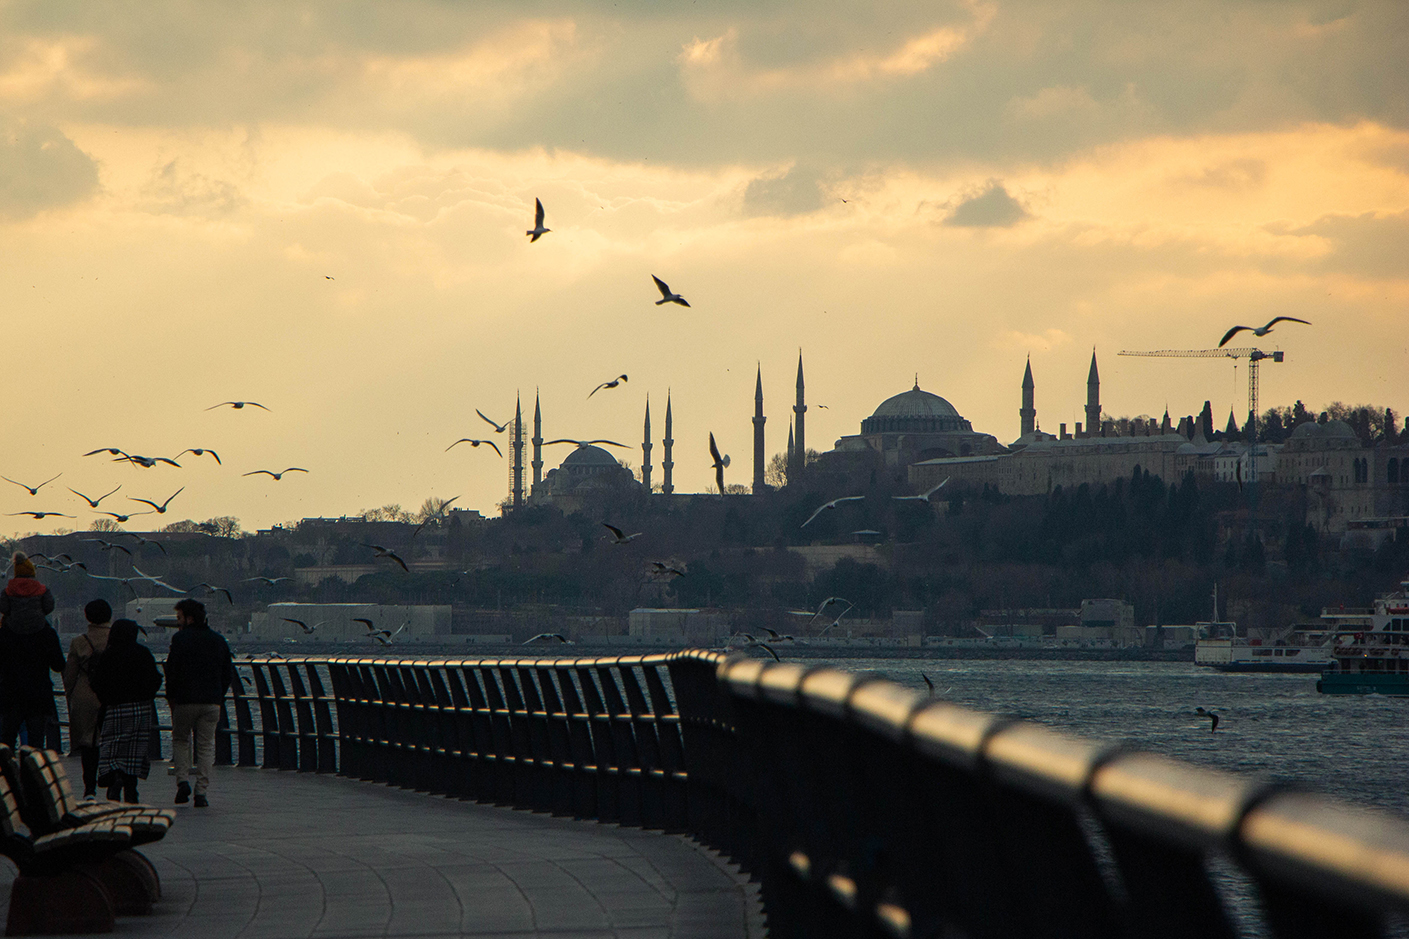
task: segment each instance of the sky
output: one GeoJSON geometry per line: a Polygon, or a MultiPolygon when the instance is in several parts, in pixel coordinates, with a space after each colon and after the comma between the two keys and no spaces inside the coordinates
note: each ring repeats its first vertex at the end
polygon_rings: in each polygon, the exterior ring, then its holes
{"type": "Polygon", "coordinates": [[[436,496],[492,515],[508,492],[509,460],[451,441],[495,435],[474,409],[502,422],[541,395],[546,437],[618,439],[639,467],[643,406],[650,397],[658,481],[666,393],[673,402],[677,491],[702,491],[712,482],[707,435],[733,456],[729,482],[749,482],[755,369],[763,369],[769,454],[784,449],[798,353],[806,359],[809,445],[823,450],[915,380],[1004,443],[1017,437],[1023,364],[1031,356],[1040,426],[1083,420],[1086,372],[1097,351],[1105,410],[1115,416],[1247,412],[1245,364],[1117,356],[1120,350],[1213,348],[1229,326],[1297,315],[1257,343],[1287,356],[1262,368],[1261,404],[1374,403],[1409,408],[1409,7],[1399,1],[941,0],[934,2],[341,2],[0,2],[0,281],[3,291],[5,413],[0,475],[31,486],[63,473],[36,496],[0,480],[0,513],[52,510],[75,518],[0,515],[7,533],[87,527],[95,516],[69,486],[120,512],[183,490],[154,522],[236,515],[246,529],[436,496]],[[147,469],[81,454],[101,446],[156,457],[198,447],[220,453],[147,469]],[[534,198],[544,201],[550,233],[530,244],[534,198]],[[692,304],[657,306],[656,274],[692,304]],[[269,410],[207,407],[229,400],[257,400],[269,410]],[[588,398],[593,387],[624,372],[629,381],[588,398]],[[244,472],[307,468],[276,480],[244,472]]]}

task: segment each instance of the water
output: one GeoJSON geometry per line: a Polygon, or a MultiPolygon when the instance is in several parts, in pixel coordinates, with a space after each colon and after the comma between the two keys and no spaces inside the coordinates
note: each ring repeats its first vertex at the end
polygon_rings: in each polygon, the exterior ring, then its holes
{"type": "Polygon", "coordinates": [[[972,708],[1016,716],[1088,738],[1125,741],[1138,748],[1228,771],[1296,783],[1352,803],[1409,813],[1405,768],[1409,763],[1409,738],[1404,725],[1409,698],[1322,695],[1315,690],[1316,674],[1284,675],[1226,673],[1189,663],[847,658],[806,660],[809,665],[825,665],[853,671],[874,670],[899,683],[923,689],[922,671],[934,682],[938,696],[972,708]],[[1218,731],[1210,733],[1208,719],[1193,713],[1200,705],[1221,715],[1218,731]]]}

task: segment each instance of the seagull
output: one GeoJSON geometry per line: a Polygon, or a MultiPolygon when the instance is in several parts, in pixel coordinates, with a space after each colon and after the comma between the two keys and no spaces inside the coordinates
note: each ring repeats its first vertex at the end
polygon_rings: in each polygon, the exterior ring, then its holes
{"type": "Polygon", "coordinates": [[[1210,732],[1215,732],[1220,721],[1220,716],[1216,713],[1206,709],[1201,706],[1195,709],[1195,713],[1200,716],[1211,718],[1210,732]]]}
{"type": "Polygon", "coordinates": [[[275,472],[267,470],[259,470],[241,474],[244,476],[249,476],[261,474],[265,474],[269,475],[276,481],[280,481],[284,474],[295,471],[305,473],[310,472],[304,468],[294,467],[290,467],[280,472],[275,472]]]}
{"type": "Polygon", "coordinates": [[[795,641],[795,637],[791,635],[783,634],[767,626],[763,626],[764,631],[768,632],[771,640],[781,642],[790,642],[795,641]]]}
{"type": "Polygon", "coordinates": [[[258,581],[262,582],[266,585],[271,586],[280,582],[291,579],[285,576],[278,577],[256,576],[244,579],[246,583],[258,581]]]}
{"type": "Polygon", "coordinates": [[[209,453],[216,461],[218,465],[223,465],[218,453],[212,449],[190,448],[179,453],[177,457],[178,458],[186,453],[191,453],[199,457],[209,453]]]}
{"type": "Polygon", "coordinates": [[[655,302],[655,305],[661,305],[667,302],[673,302],[686,307],[691,305],[680,295],[672,292],[667,284],[653,274],[652,278],[662,295],[662,299],[655,302]]]}
{"type": "Polygon", "coordinates": [[[612,544],[625,544],[641,536],[641,532],[634,533],[629,535],[624,534],[622,530],[605,522],[601,524],[611,532],[613,540],[612,544]]]}
{"type": "Polygon", "coordinates": [[[369,632],[370,633],[375,631],[375,625],[372,620],[365,618],[353,618],[351,621],[365,624],[369,632]]]}
{"type": "Polygon", "coordinates": [[[149,457],[138,455],[130,455],[124,454],[112,462],[130,462],[145,468],[152,468],[159,462],[166,463],[175,467],[180,468],[180,464],[171,459],[162,457],[149,457]]]}
{"type": "MultiPolygon", "coordinates": [[[[822,615],[825,610],[831,605],[843,603],[847,604],[847,611],[852,607],[851,602],[843,598],[834,596],[825,598],[815,613],[800,612],[798,615],[811,615],[808,625],[810,627],[812,622],[822,615]]],[[[846,611],[842,611],[844,616],[846,611]]],[[[835,621],[832,625],[836,625],[835,621]]],[[[837,621],[839,622],[840,616],[837,621]]]]}
{"type": "Polygon", "coordinates": [[[774,649],[766,643],[747,633],[740,633],[730,639],[736,639],[743,638],[744,642],[736,644],[736,648],[749,648],[758,647],[763,649],[769,653],[776,661],[781,662],[780,658],[774,649]]]}
{"type": "MultiPolygon", "coordinates": [[[[169,584],[155,577],[146,574],[137,568],[134,563],[132,570],[138,576],[133,579],[141,579],[155,584],[178,593],[187,593],[191,592],[169,584]]],[[[201,586],[210,586],[204,584],[201,586]]]]}
{"type": "Polygon", "coordinates": [[[461,438],[446,448],[446,452],[460,443],[468,443],[473,447],[477,448],[483,444],[490,445],[502,459],[503,453],[494,441],[486,439],[461,438]]]}
{"type": "Polygon", "coordinates": [[[427,515],[414,531],[412,536],[413,540],[429,522],[433,520],[442,521],[446,519],[446,511],[452,503],[461,497],[458,495],[441,503],[436,511],[427,515]]]}
{"type": "Polygon", "coordinates": [[[369,634],[369,638],[376,641],[385,647],[393,645],[393,641],[387,631],[383,630],[375,633],[369,634]]]}
{"type": "Polygon", "coordinates": [[[97,509],[102,500],[113,494],[121,488],[120,484],[117,488],[99,497],[95,500],[76,490],[69,487],[70,491],[84,499],[92,509],[97,509]]]}
{"type": "Polygon", "coordinates": [[[0,476],[0,478],[20,486],[28,491],[33,496],[37,496],[39,489],[63,475],[61,473],[42,483],[35,487],[31,487],[27,485],[6,477],[0,476]]]}
{"type": "Polygon", "coordinates": [[[923,671],[920,676],[927,687],[930,696],[933,697],[935,694],[935,687],[933,682],[923,671]]]}
{"type": "Polygon", "coordinates": [[[826,510],[834,509],[838,505],[845,502],[864,500],[864,496],[859,495],[850,497],[843,497],[833,500],[822,505],[817,509],[813,513],[800,527],[806,527],[810,522],[814,520],[826,510]]]}
{"type": "Polygon", "coordinates": [[[652,573],[660,575],[667,575],[686,576],[685,572],[673,567],[671,567],[660,561],[652,561],[652,573]]]}
{"type": "Polygon", "coordinates": [[[128,456],[125,452],[117,448],[99,448],[83,454],[84,458],[101,453],[106,453],[113,456],[128,456]]]}
{"type": "Polygon", "coordinates": [[[107,541],[103,539],[81,539],[82,542],[100,544],[102,551],[106,551],[116,549],[121,551],[131,557],[132,553],[128,548],[122,545],[107,541]]]}
{"type": "Polygon", "coordinates": [[[36,511],[23,511],[21,512],[7,513],[7,515],[15,516],[18,515],[26,515],[31,516],[37,520],[41,520],[48,516],[56,516],[70,518],[76,517],[64,513],[36,511]]]}
{"type": "Polygon", "coordinates": [[[494,428],[496,433],[505,433],[509,422],[502,424],[497,423],[482,413],[479,409],[475,409],[477,414],[494,428]]]}
{"type": "Polygon", "coordinates": [[[190,593],[203,588],[211,595],[219,594],[223,593],[226,597],[229,604],[233,605],[233,598],[230,590],[204,582],[203,582],[185,592],[190,593]]]}
{"type": "Polygon", "coordinates": [[[597,391],[604,389],[612,389],[618,387],[620,383],[628,381],[628,375],[622,374],[615,379],[598,385],[588,396],[589,400],[597,391]]]}
{"type": "Polygon", "coordinates": [[[92,579],[118,582],[133,592],[134,597],[139,596],[138,591],[132,586],[131,581],[138,578],[125,578],[92,574],[87,575],[92,579]]]}
{"type": "Polygon", "coordinates": [[[1287,321],[1310,325],[1310,321],[1288,316],[1277,316],[1262,327],[1235,326],[1226,333],[1219,344],[1219,348],[1223,347],[1234,335],[1241,331],[1250,331],[1259,338],[1266,336],[1277,322],[1287,321]]]}
{"type": "Polygon", "coordinates": [[[165,514],[168,506],[171,501],[184,490],[184,485],[174,493],[159,505],[153,501],[131,497],[128,498],[132,501],[137,501],[152,506],[157,514],[165,514]]]}
{"type": "Polygon", "coordinates": [[[539,641],[555,641],[561,644],[574,644],[573,641],[558,633],[539,633],[529,638],[522,644],[527,645],[539,641]]]}
{"type": "Polygon", "coordinates": [[[709,447],[715,472],[718,491],[722,497],[725,491],[724,480],[724,470],[729,464],[729,456],[724,454],[721,458],[713,433],[709,434],[709,447]]]}
{"type": "Polygon", "coordinates": [[[312,635],[320,625],[326,625],[326,621],[321,621],[312,625],[300,620],[288,618],[282,618],[283,621],[297,625],[303,630],[306,635],[312,635]]]}
{"type": "MultiPolygon", "coordinates": [[[[114,533],[128,537],[133,538],[140,547],[149,544],[155,545],[165,556],[167,552],[163,545],[155,540],[147,539],[137,534],[124,531],[114,533]]],[[[149,512],[144,513],[133,513],[136,514],[153,514],[149,512]]],[[[125,520],[126,517],[121,517],[120,521],[125,520]]]]}
{"type": "Polygon", "coordinates": [[[541,235],[550,231],[550,229],[544,227],[544,218],[545,214],[543,206],[540,199],[535,198],[535,225],[534,229],[526,231],[526,235],[530,237],[530,243],[536,242],[541,235]]]}
{"type": "Polygon", "coordinates": [[[409,569],[404,561],[392,551],[384,547],[372,544],[361,543],[363,547],[367,547],[373,549],[376,553],[374,558],[386,558],[394,561],[401,566],[403,570],[409,573],[409,569]]]}
{"type": "Polygon", "coordinates": [[[893,496],[892,499],[896,501],[919,501],[928,502],[932,495],[945,485],[950,480],[947,476],[943,481],[924,493],[919,495],[893,496]]]}
{"type": "Polygon", "coordinates": [[[131,517],[149,514],[155,514],[150,511],[133,512],[125,514],[121,514],[112,512],[105,511],[98,514],[103,514],[111,516],[117,523],[126,523],[131,517]]]}
{"type": "Polygon", "coordinates": [[[206,410],[211,410],[228,405],[237,410],[242,409],[248,405],[260,408],[268,411],[269,409],[263,405],[252,401],[228,401],[206,408],[206,410]]]}
{"type": "Polygon", "coordinates": [[[545,441],[544,446],[563,443],[572,443],[580,448],[595,445],[608,445],[618,447],[625,448],[625,445],[614,441],[600,439],[588,440],[579,440],[566,438],[545,441]]]}

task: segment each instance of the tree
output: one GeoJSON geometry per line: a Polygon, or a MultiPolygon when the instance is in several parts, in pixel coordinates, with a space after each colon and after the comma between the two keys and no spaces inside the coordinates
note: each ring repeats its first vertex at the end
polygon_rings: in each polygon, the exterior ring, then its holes
{"type": "MultiPolygon", "coordinates": [[[[785,453],[776,453],[770,459],[765,468],[764,480],[767,485],[774,488],[782,488],[787,485],[787,459],[785,453]]],[[[810,465],[820,460],[821,456],[817,450],[808,447],[805,454],[806,465],[810,465]]]]}
{"type": "Polygon", "coordinates": [[[112,533],[119,532],[123,530],[119,524],[114,520],[110,518],[100,518],[93,521],[89,528],[90,531],[112,533]]]}
{"type": "Polygon", "coordinates": [[[410,522],[414,520],[412,514],[406,511],[398,504],[389,504],[378,508],[364,509],[361,513],[367,521],[372,522],[390,521],[401,522],[410,522]]]}
{"type": "Polygon", "coordinates": [[[221,516],[212,518],[200,523],[200,528],[218,537],[231,538],[239,537],[242,533],[239,519],[233,516],[221,516]]]}
{"type": "Polygon", "coordinates": [[[430,496],[425,499],[420,508],[413,516],[411,520],[423,523],[431,519],[443,517],[450,500],[430,496]]]}

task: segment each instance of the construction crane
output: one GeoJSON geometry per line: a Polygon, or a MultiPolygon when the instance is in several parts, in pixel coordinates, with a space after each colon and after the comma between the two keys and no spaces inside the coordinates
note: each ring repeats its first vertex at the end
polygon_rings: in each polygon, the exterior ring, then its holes
{"type": "Polygon", "coordinates": [[[1256,427],[1259,408],[1259,363],[1265,359],[1279,364],[1284,361],[1284,351],[1264,352],[1253,347],[1191,350],[1121,351],[1118,355],[1125,356],[1248,359],[1248,384],[1249,411],[1248,424],[1250,441],[1249,452],[1249,470],[1250,484],[1257,481],[1256,463],[1256,427]]]}

